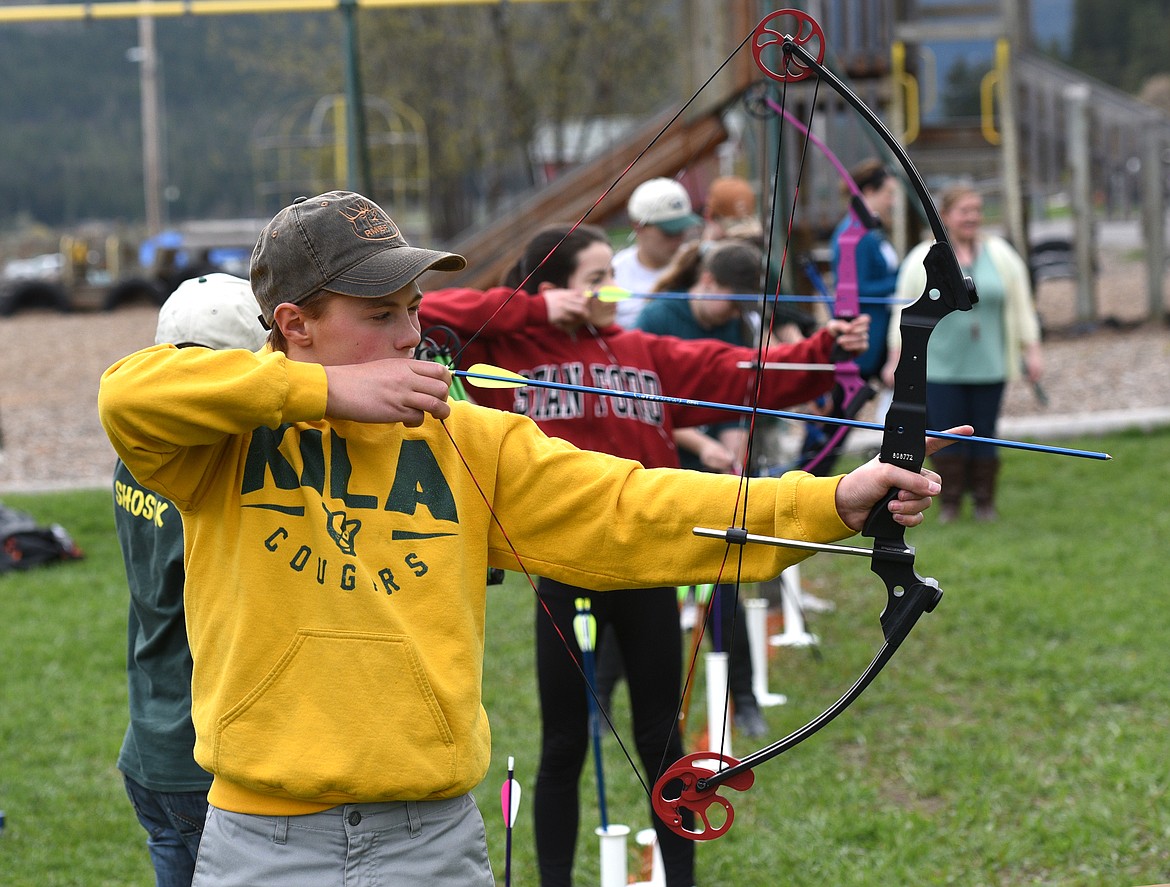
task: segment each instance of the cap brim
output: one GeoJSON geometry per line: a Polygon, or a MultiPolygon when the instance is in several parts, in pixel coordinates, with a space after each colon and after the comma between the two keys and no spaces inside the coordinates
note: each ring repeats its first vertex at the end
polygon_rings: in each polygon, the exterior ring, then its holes
{"type": "Polygon", "coordinates": [[[378,297],[400,290],[428,270],[457,271],[466,267],[466,258],[456,254],[401,245],[381,250],[324,284],[324,288],[341,294],[362,297],[378,297]]]}
{"type": "Polygon", "coordinates": [[[667,234],[674,235],[681,234],[693,228],[702,224],[702,219],[696,215],[691,213],[684,216],[672,219],[650,223],[657,227],[667,234]]]}

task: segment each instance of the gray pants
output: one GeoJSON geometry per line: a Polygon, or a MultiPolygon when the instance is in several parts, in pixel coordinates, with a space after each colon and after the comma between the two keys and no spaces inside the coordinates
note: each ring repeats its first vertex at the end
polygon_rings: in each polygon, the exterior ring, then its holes
{"type": "Polygon", "coordinates": [[[310,815],[276,817],[234,813],[210,806],[191,887],[420,887],[424,885],[480,885],[492,887],[494,881],[487,852],[486,837],[482,816],[470,794],[447,800],[343,805],[310,815]]]}

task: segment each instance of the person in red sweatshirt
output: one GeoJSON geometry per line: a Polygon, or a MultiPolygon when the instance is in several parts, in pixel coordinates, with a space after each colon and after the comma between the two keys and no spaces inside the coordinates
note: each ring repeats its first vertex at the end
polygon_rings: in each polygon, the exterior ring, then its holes
{"type": "MultiPolygon", "coordinates": [[[[613,287],[612,249],[604,232],[594,226],[549,227],[535,235],[499,287],[487,290],[447,289],[427,293],[420,308],[421,326],[446,326],[466,343],[458,362],[463,366],[484,362],[531,378],[614,390],[735,404],[747,403],[755,384],[754,373],[737,365],[756,360],[757,350],[712,339],[685,340],[615,325],[617,303],[596,296],[601,287],[613,287]]],[[[536,620],[536,657],[543,730],[533,812],[542,887],[570,886],[579,822],[578,786],[588,747],[588,700],[561,638],[575,645],[573,627],[577,598],[589,598],[601,641],[615,639],[625,664],[638,753],[651,783],[684,752],[675,724],[682,654],[675,587],[631,589],[603,593],[543,577],[539,580],[536,620]]],[[[562,438],[579,447],[633,459],[648,468],[680,467],[672,431],[726,420],[727,413],[711,408],[631,400],[590,393],[528,387],[516,389],[470,389],[470,396],[479,403],[531,417],[549,436],[562,438]]],[[[766,360],[806,364],[829,363],[835,345],[856,354],[867,346],[868,316],[834,322],[804,341],[770,346],[766,360]]],[[[833,384],[829,372],[805,371],[767,374],[759,405],[785,409],[824,394],[833,384]]],[[[694,885],[694,844],[666,828],[652,813],[669,887],[694,885]]]]}

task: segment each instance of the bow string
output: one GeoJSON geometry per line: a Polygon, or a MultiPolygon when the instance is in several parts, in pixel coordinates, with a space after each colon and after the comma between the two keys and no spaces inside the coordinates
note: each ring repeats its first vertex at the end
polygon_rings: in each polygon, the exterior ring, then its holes
{"type": "MultiPolygon", "coordinates": [[[[720,64],[650,141],[610,183],[590,206],[569,228],[558,243],[532,268],[477,330],[462,343],[442,348],[442,362],[452,368],[458,367],[463,354],[481,335],[510,301],[523,291],[528,282],[574,231],[588,220],[594,211],[677,121],[753,37],[749,33],[720,64]]],[[[651,789],[605,708],[601,705],[585,672],[583,662],[574,652],[565,634],[556,623],[520,553],[501,522],[486,493],[479,485],[468,461],[461,452],[457,442],[445,422],[440,422],[447,436],[476,486],[493,522],[497,526],[544,612],[549,619],[567,654],[573,662],[594,702],[648,798],[652,797],[651,789]]],[[[425,341],[418,355],[434,358],[425,341]]],[[[464,371],[454,370],[453,378],[474,375],[464,371]]],[[[666,761],[665,750],[659,769],[661,773],[666,761]]],[[[694,672],[692,662],[688,674],[694,672]]],[[[625,394],[614,391],[614,396],[625,394]]]]}

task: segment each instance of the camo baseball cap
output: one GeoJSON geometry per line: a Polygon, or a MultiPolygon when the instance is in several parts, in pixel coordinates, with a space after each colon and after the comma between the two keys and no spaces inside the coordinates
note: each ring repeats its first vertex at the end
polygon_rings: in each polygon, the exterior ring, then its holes
{"type": "Polygon", "coordinates": [[[285,302],[299,304],[322,289],[355,297],[375,298],[398,291],[427,270],[456,271],[466,267],[465,258],[455,254],[410,246],[388,214],[372,200],[354,192],[334,190],[311,198],[299,198],[276,214],[260,234],[251,259],[250,280],[265,325],[272,326],[274,307],[285,302]]]}

